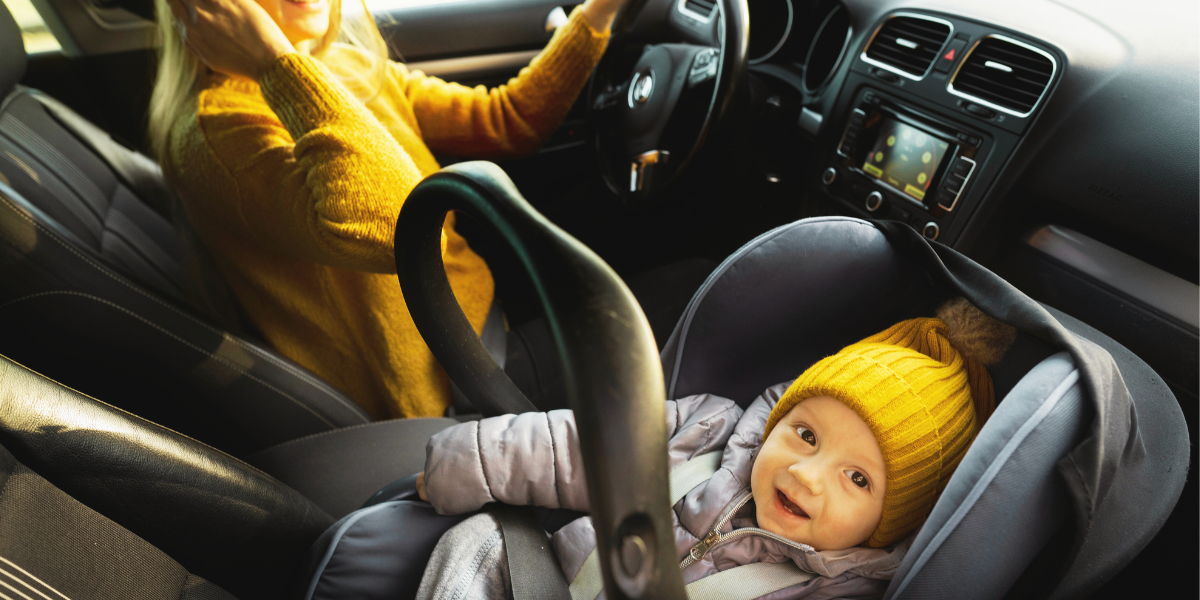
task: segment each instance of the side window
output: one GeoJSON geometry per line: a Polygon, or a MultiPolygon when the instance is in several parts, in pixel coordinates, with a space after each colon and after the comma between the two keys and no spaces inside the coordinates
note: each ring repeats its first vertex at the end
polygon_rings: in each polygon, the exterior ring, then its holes
{"type": "Polygon", "coordinates": [[[30,0],[1,0],[14,17],[16,22],[21,29],[25,49],[28,54],[62,51],[60,45],[54,36],[49,30],[30,0]]]}
{"type": "MultiPolygon", "coordinates": [[[[435,4],[439,4],[456,1],[454,0],[364,0],[367,7],[374,15],[385,13],[391,10],[413,6],[417,6],[435,4]]],[[[349,3],[344,0],[344,4],[349,3]]]]}

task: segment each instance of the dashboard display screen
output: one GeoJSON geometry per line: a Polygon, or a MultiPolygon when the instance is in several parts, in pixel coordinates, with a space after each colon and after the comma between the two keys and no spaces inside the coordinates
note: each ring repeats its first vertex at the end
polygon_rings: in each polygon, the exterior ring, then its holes
{"type": "Polygon", "coordinates": [[[863,171],[918,200],[923,201],[939,165],[947,151],[949,144],[920,130],[885,116],[880,125],[878,138],[869,154],[865,158],[862,167],[863,171]]]}

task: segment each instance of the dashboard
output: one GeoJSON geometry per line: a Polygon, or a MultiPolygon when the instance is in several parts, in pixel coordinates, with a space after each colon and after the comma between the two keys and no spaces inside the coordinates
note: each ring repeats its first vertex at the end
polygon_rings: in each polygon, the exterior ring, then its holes
{"type": "MultiPolygon", "coordinates": [[[[992,2],[942,0],[750,0],[749,76],[762,110],[778,115],[748,137],[771,170],[756,174],[760,180],[789,182],[775,187],[802,215],[835,214],[904,221],[930,239],[949,245],[1002,276],[1020,290],[1103,331],[1147,361],[1172,387],[1193,433],[1200,425],[1200,373],[1200,64],[1199,6],[1195,1],[1023,0],[992,2]]],[[[687,38],[702,40],[707,0],[673,0],[676,27],[687,38]]],[[[1184,502],[1195,502],[1195,487],[1190,487],[1184,502]]],[[[1194,520],[1176,526],[1194,532],[1194,520]]]]}
{"type": "MultiPolygon", "coordinates": [[[[776,140],[772,153],[797,157],[767,178],[799,181],[790,191],[797,204],[819,204],[814,214],[839,214],[904,221],[931,240],[950,245],[1000,274],[1028,294],[1086,320],[1141,355],[1170,382],[1195,424],[1200,310],[1200,49],[1196,27],[1200,6],[1193,2],[1169,0],[1146,3],[1070,0],[1014,0],[998,3],[939,0],[750,0],[749,72],[768,103],[786,116],[784,128],[773,124],[750,143],[776,140]]],[[[678,29],[700,32],[708,0],[674,0],[678,29]]]]}
{"type": "Polygon", "coordinates": [[[1118,2],[1020,1],[1002,3],[751,0],[751,72],[775,88],[788,88],[799,97],[799,143],[815,142],[820,159],[817,190],[856,215],[905,220],[945,244],[973,246],[990,241],[984,228],[1016,188],[1032,197],[1016,204],[1052,204],[1092,224],[1098,236],[1195,280],[1198,240],[1197,102],[1197,60],[1194,3],[1161,2],[1151,9],[1118,2]],[[944,153],[930,146],[931,158],[907,180],[900,164],[925,157],[925,151],[888,156],[887,136],[878,139],[879,129],[898,125],[900,132],[946,143],[944,153]],[[1154,250],[1135,249],[1139,242],[1148,243],[1154,250]]]}

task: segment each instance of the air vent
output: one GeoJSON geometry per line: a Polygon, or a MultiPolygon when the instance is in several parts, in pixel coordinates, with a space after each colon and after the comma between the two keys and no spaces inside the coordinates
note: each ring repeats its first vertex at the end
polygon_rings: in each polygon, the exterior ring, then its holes
{"type": "Polygon", "coordinates": [[[709,20],[715,7],[716,0],[683,0],[682,5],[685,12],[693,13],[692,15],[703,20],[709,20]]]}
{"type": "Polygon", "coordinates": [[[985,102],[990,106],[1018,116],[1026,116],[1031,113],[1044,93],[1054,74],[1055,62],[1048,53],[1019,42],[998,36],[992,36],[984,39],[972,50],[952,79],[949,90],[958,95],[985,102]]]}
{"type": "Polygon", "coordinates": [[[915,79],[922,79],[938,55],[939,51],[952,32],[950,24],[942,20],[912,15],[892,17],[881,26],[870,42],[863,55],[863,59],[870,63],[915,79]]]}

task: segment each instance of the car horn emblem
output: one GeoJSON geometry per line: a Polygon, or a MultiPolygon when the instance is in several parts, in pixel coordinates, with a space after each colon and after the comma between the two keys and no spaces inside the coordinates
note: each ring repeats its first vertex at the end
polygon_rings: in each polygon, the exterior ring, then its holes
{"type": "Polygon", "coordinates": [[[637,104],[643,104],[649,99],[652,94],[654,86],[653,72],[647,72],[645,73],[639,73],[635,75],[630,87],[629,105],[632,108],[637,104]]]}

